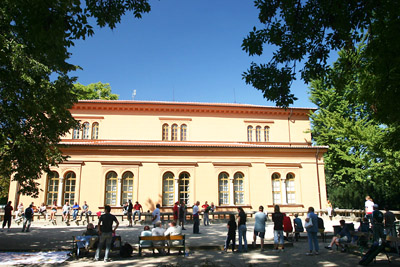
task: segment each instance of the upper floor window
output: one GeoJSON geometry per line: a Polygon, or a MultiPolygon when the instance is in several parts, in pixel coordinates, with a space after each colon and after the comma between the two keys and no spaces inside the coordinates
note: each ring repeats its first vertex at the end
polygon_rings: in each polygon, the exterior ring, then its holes
{"type": "Polygon", "coordinates": [[[82,139],[89,139],[89,128],[90,130],[89,124],[90,123],[86,122],[83,124],[82,133],[82,139]]]}
{"type": "Polygon", "coordinates": [[[73,133],[73,139],[79,139],[80,137],[80,129],[81,128],[78,127],[74,128],[73,133]]]}
{"type": "Polygon", "coordinates": [[[178,126],[177,124],[173,124],[171,128],[171,140],[173,141],[177,141],[178,139],[178,126]]]}
{"type": "Polygon", "coordinates": [[[239,172],[234,175],[234,181],[233,179],[234,187],[234,203],[235,205],[239,205],[244,204],[244,175],[240,172],[239,172]]]}
{"type": "Polygon", "coordinates": [[[187,126],[186,124],[182,124],[181,127],[181,133],[180,140],[182,141],[186,141],[187,139],[187,126]]]}
{"type": "Polygon", "coordinates": [[[265,126],[264,129],[264,140],[265,142],[269,142],[269,138],[270,128],[267,126],[265,126]]]}
{"type": "Polygon", "coordinates": [[[162,139],[163,141],[168,140],[168,128],[169,128],[168,124],[163,124],[162,129],[162,139]]]}
{"type": "Polygon", "coordinates": [[[252,136],[253,128],[252,126],[248,126],[247,129],[247,136],[248,142],[252,142],[252,136]]]}
{"type": "Polygon", "coordinates": [[[261,142],[261,137],[260,139],[261,135],[261,128],[262,127],[258,126],[256,128],[256,142],[261,142]]]}
{"type": "Polygon", "coordinates": [[[98,139],[99,133],[99,123],[95,122],[92,125],[92,138],[90,139],[98,139]]]}

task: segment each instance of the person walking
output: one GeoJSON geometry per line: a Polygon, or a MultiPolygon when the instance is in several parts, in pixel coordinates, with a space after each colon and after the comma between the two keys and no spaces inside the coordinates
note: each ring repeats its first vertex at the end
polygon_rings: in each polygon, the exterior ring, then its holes
{"type": "Polygon", "coordinates": [[[308,237],[309,251],[306,255],[309,256],[313,255],[313,245],[314,243],[315,255],[319,255],[319,247],[317,235],[318,231],[318,215],[314,213],[314,209],[313,207],[309,207],[307,216],[306,220],[306,224],[308,223],[309,225],[308,227],[306,226],[306,229],[308,237]]]}
{"type": "Polygon", "coordinates": [[[264,213],[264,208],[263,206],[259,206],[259,210],[255,215],[255,222],[253,240],[253,247],[255,247],[256,243],[256,237],[259,236],[261,240],[261,251],[265,250],[264,249],[264,245],[265,229],[265,224],[267,220],[267,214],[264,213]]]}
{"type": "Polygon", "coordinates": [[[26,232],[29,232],[30,230],[31,223],[33,216],[34,212],[33,211],[33,206],[31,203],[28,208],[25,209],[24,217],[24,221],[22,231],[23,233],[26,229],[26,232]]]}
{"type": "Polygon", "coordinates": [[[284,230],[283,226],[284,214],[280,212],[280,208],[279,205],[275,205],[274,208],[274,212],[272,215],[272,220],[274,223],[274,249],[277,250],[281,247],[281,250],[284,251],[284,237],[283,230],[284,230]]]}
{"type": "Polygon", "coordinates": [[[193,207],[193,218],[194,222],[193,227],[193,233],[196,234],[200,234],[199,229],[200,222],[199,217],[199,207],[200,203],[198,200],[193,207]]]}
{"type": "Polygon", "coordinates": [[[113,232],[114,234],[119,225],[119,222],[115,216],[110,213],[111,211],[111,207],[107,205],[104,207],[105,213],[106,214],[101,215],[98,222],[98,229],[100,238],[99,241],[95,256],[95,260],[99,260],[101,250],[103,247],[104,243],[106,243],[106,248],[105,253],[104,262],[106,262],[110,261],[109,256],[109,252],[111,248],[112,238],[113,232]],[[113,224],[115,221],[115,226],[113,229],[113,224]]]}
{"type": "Polygon", "coordinates": [[[10,230],[12,215],[13,207],[11,205],[12,202],[10,200],[5,207],[4,210],[4,219],[1,232],[2,231],[3,232],[5,225],[8,224],[8,231],[7,229],[8,233],[10,230]]]}
{"type": "Polygon", "coordinates": [[[247,230],[246,223],[246,215],[242,207],[238,207],[237,209],[239,214],[238,215],[238,226],[239,244],[238,251],[241,252],[243,252],[242,240],[243,238],[244,246],[244,252],[246,252],[248,251],[247,242],[247,238],[246,234],[247,230]]]}
{"type": "Polygon", "coordinates": [[[152,223],[154,228],[156,227],[156,223],[161,220],[159,219],[161,218],[160,215],[161,215],[160,212],[160,204],[156,204],[156,209],[153,211],[152,216],[153,216],[152,219],[152,223]]]}

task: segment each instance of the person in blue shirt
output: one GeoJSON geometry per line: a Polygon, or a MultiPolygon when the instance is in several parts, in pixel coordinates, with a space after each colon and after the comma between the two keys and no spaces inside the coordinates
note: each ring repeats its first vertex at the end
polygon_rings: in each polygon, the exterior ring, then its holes
{"type": "Polygon", "coordinates": [[[312,226],[306,228],[307,234],[308,236],[309,252],[305,255],[309,256],[313,255],[313,245],[314,243],[315,255],[319,255],[319,247],[317,235],[318,231],[318,215],[314,213],[314,209],[313,207],[309,207],[307,217],[305,222],[309,222],[311,219],[312,225],[312,226]]]}
{"type": "Polygon", "coordinates": [[[334,243],[342,248],[342,252],[345,252],[345,248],[343,246],[344,243],[347,243],[351,241],[351,235],[346,225],[345,220],[340,220],[340,223],[341,229],[337,236],[334,236],[332,239],[331,243],[327,246],[324,248],[331,250],[334,243]]]}
{"type": "Polygon", "coordinates": [[[76,201],[72,208],[73,212],[73,220],[77,220],[76,219],[79,212],[80,207],[79,206],[77,202],[76,201]]]}
{"type": "Polygon", "coordinates": [[[303,223],[302,225],[302,221],[299,217],[298,219],[298,214],[294,214],[295,218],[293,221],[295,230],[295,240],[298,241],[300,234],[300,232],[304,232],[303,223]]]}

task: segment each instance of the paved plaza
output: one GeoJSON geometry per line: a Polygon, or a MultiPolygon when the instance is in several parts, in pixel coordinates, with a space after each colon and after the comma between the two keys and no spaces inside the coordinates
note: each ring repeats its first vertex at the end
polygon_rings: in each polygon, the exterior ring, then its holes
{"type": "MultiPolygon", "coordinates": [[[[192,225],[188,224],[185,232],[188,255],[185,257],[174,252],[171,256],[154,255],[149,251],[139,258],[135,250],[131,258],[122,258],[116,253],[112,253],[112,262],[106,263],[93,261],[93,252],[87,257],[77,259],[72,257],[60,265],[77,266],[92,266],[96,265],[121,266],[141,265],[146,266],[251,266],[255,265],[284,266],[356,266],[361,256],[350,253],[342,253],[338,251],[329,251],[324,248],[325,244],[320,240],[320,255],[308,256],[304,255],[308,249],[307,239],[303,238],[293,244],[288,244],[284,252],[279,252],[272,250],[273,226],[271,222],[267,223],[266,238],[267,247],[262,253],[259,248],[251,249],[253,226],[253,222],[248,223],[247,237],[249,248],[249,253],[226,253],[222,250],[227,231],[224,223],[215,224],[206,227],[201,225],[200,229],[201,235],[192,235],[192,225]]],[[[10,232],[0,232],[0,251],[42,251],[65,250],[71,249],[72,235],[79,235],[84,232],[85,226],[68,226],[62,225],[54,226],[47,223],[33,222],[30,233],[21,233],[21,227],[14,224],[10,232]]],[[[128,242],[132,245],[136,245],[139,233],[144,226],[127,227],[125,220],[117,230],[117,234],[122,236],[122,242],[128,242]]],[[[386,266],[388,262],[385,255],[379,255],[377,262],[371,266],[386,266]]],[[[337,220],[333,221],[325,220],[326,231],[333,232],[332,226],[339,224],[337,220]]],[[[399,256],[391,254],[392,261],[391,266],[400,266],[399,256]]],[[[303,237],[307,236],[304,232],[303,237]]]]}

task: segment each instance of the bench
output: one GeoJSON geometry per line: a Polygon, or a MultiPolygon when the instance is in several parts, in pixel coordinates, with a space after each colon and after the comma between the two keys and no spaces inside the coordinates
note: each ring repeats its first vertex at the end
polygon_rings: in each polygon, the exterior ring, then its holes
{"type": "MultiPolygon", "coordinates": [[[[94,252],[96,251],[99,239],[99,236],[87,236],[88,238],[89,244],[87,247],[83,246],[83,247],[78,246],[78,242],[86,242],[78,238],[80,236],[72,236],[72,253],[74,254],[78,257],[84,252],[88,253],[90,252],[94,252]]],[[[111,249],[112,251],[116,250],[120,250],[122,243],[121,236],[114,236],[111,245],[111,249]]]]}
{"type": "Polygon", "coordinates": [[[155,253],[154,250],[157,249],[161,250],[162,249],[167,249],[169,255],[171,249],[177,249],[179,252],[180,255],[182,250],[183,253],[185,253],[185,235],[176,235],[172,236],[171,235],[167,236],[139,236],[138,241],[139,252],[139,256],[143,255],[142,254],[142,250],[144,249],[148,249],[152,250],[153,254],[155,253]],[[141,246],[140,241],[152,241],[152,245],[142,245],[141,246]],[[153,242],[156,241],[164,242],[164,245],[154,245],[153,242]],[[180,241],[179,244],[174,244],[174,241],[180,241]]]}

